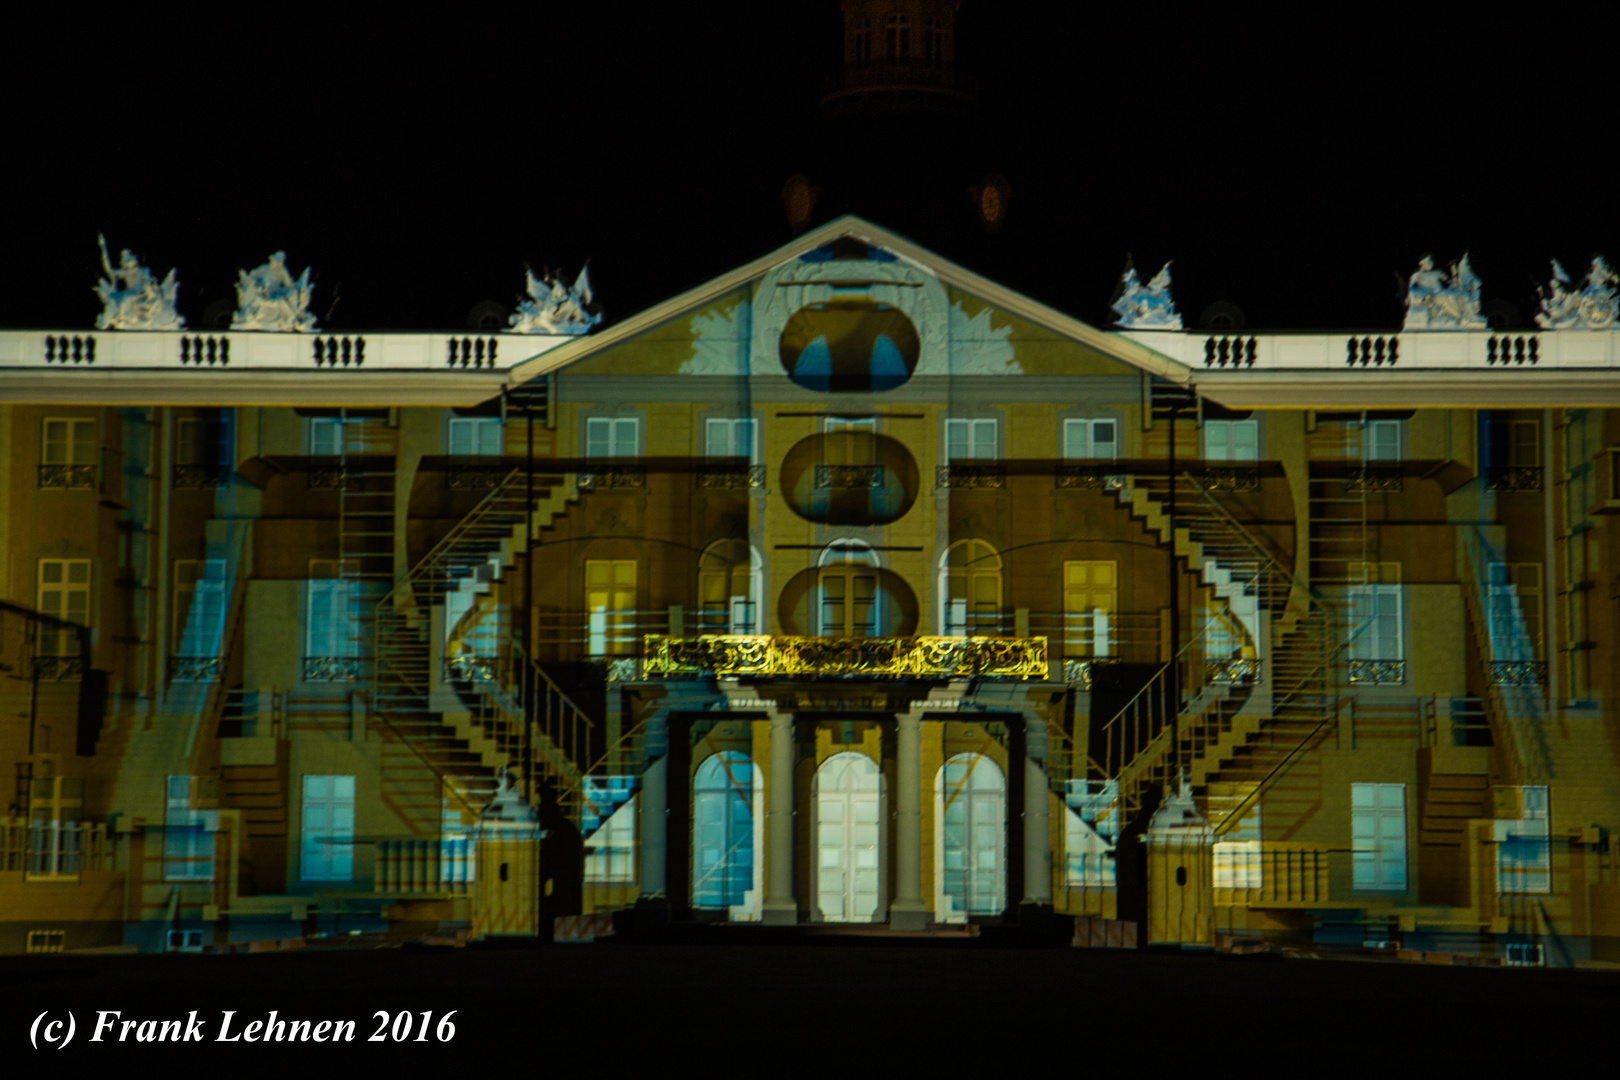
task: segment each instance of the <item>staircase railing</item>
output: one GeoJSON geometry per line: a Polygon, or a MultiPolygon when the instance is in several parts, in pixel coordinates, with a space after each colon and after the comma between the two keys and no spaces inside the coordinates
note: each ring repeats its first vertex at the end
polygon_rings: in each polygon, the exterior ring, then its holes
{"type": "Polygon", "coordinates": [[[1524,721],[1540,719],[1541,713],[1539,695],[1517,694],[1515,699],[1524,703],[1525,708],[1515,708],[1493,676],[1491,666],[1496,657],[1491,627],[1489,598],[1481,589],[1489,583],[1482,571],[1488,570],[1488,543],[1475,526],[1463,530],[1463,546],[1469,583],[1463,589],[1471,636],[1484,670],[1480,673],[1486,686],[1483,701],[1491,731],[1505,736],[1505,745],[1501,745],[1500,764],[1506,770],[1508,783],[1518,784],[1534,782],[1531,777],[1550,774],[1550,761],[1546,744],[1524,728],[1524,721]]]}

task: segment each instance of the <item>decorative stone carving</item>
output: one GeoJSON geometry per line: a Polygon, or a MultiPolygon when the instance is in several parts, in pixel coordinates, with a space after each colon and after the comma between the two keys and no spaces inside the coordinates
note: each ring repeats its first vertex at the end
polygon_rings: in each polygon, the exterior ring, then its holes
{"type": "Polygon", "coordinates": [[[587,268],[582,268],[572,288],[565,287],[560,279],[547,274],[539,278],[527,270],[527,288],[529,299],[519,301],[518,309],[509,319],[512,333],[556,335],[583,335],[602,320],[602,314],[588,310],[593,304],[593,295],[589,284],[587,268]]]}
{"type": "Polygon", "coordinates": [[[1409,279],[1407,310],[1402,332],[1421,330],[1460,330],[1485,329],[1488,323],[1480,313],[1480,280],[1472,271],[1467,253],[1452,266],[1449,280],[1444,272],[1435,269],[1432,256],[1424,255],[1418,268],[1409,279]]]}
{"type": "Polygon", "coordinates": [[[307,311],[313,292],[309,279],[310,270],[307,266],[297,280],[293,279],[285,264],[285,251],[278,251],[269,256],[269,261],[251,272],[241,270],[236,288],[238,304],[230,329],[242,331],[312,332],[317,329],[315,316],[307,311]]]}
{"type": "Polygon", "coordinates": [[[1128,264],[1121,278],[1121,294],[1111,308],[1116,314],[1116,327],[1123,329],[1158,329],[1181,330],[1183,326],[1180,314],[1176,312],[1170,290],[1171,279],[1168,261],[1145,287],[1139,280],[1133,265],[1128,264]]]}
{"type": "Polygon", "coordinates": [[[1594,257],[1584,287],[1577,291],[1565,289],[1571,280],[1557,259],[1551,260],[1552,278],[1546,290],[1539,289],[1541,311],[1536,316],[1537,324],[1546,329],[1612,329],[1620,319],[1620,300],[1613,285],[1620,284],[1620,278],[1601,255],[1594,257]]]}
{"type": "Polygon", "coordinates": [[[178,284],[172,267],[161,283],[140,263],[129,249],[122,250],[119,269],[111,266],[103,236],[97,235],[106,277],[96,284],[95,291],[105,307],[96,322],[96,328],[102,330],[173,331],[184,329],[185,322],[175,309],[178,284]]]}

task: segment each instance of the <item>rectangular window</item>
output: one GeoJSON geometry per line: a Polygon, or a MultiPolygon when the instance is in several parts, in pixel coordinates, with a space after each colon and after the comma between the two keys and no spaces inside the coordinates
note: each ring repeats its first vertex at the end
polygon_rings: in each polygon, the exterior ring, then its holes
{"type": "Polygon", "coordinates": [[[96,419],[46,418],[43,423],[42,463],[48,465],[96,465],[98,447],[96,419]]]}
{"type": "Polygon", "coordinates": [[[1405,785],[1396,783],[1352,783],[1353,887],[1358,890],[1381,890],[1402,891],[1406,890],[1406,830],[1405,785]]]}
{"type": "Polygon", "coordinates": [[[81,869],[83,780],[77,777],[45,776],[30,779],[28,786],[28,818],[29,828],[27,878],[75,878],[81,869]]]}
{"type": "Polygon", "coordinates": [[[757,420],[751,419],[709,418],[705,423],[705,455],[711,457],[745,457],[752,463],[757,463],[759,459],[757,420]]]}
{"type": "Polygon", "coordinates": [[[1550,820],[1547,786],[1525,786],[1517,789],[1518,820],[1498,820],[1493,824],[1497,845],[1497,892],[1502,893],[1549,893],[1551,872],[1550,859],[1550,820]]]}
{"type": "Polygon", "coordinates": [[[307,775],[303,778],[300,877],[305,882],[347,882],[352,880],[355,809],[355,777],[351,775],[307,775]]]}
{"type": "Polygon", "coordinates": [[[1117,422],[1112,419],[1066,419],[1064,423],[1064,457],[1084,459],[1113,459],[1117,457],[1117,422]]]}
{"type": "Polygon", "coordinates": [[[1117,564],[1113,561],[1065,561],[1063,565],[1063,596],[1066,633],[1065,655],[1080,658],[1103,658],[1111,655],[1112,619],[1117,607],[1117,564]]]}
{"type": "Polygon", "coordinates": [[[501,419],[496,417],[486,418],[453,418],[449,421],[448,438],[450,456],[500,456],[503,452],[503,431],[501,419]]]}
{"type": "Polygon", "coordinates": [[[1204,459],[1211,461],[1253,461],[1258,459],[1258,420],[1251,419],[1242,421],[1222,420],[1206,421],[1204,425],[1204,459]]]}
{"type": "Polygon", "coordinates": [[[204,778],[192,776],[168,776],[166,780],[166,801],[164,835],[164,881],[212,881],[214,876],[214,835],[217,830],[217,809],[203,809],[200,804],[204,801],[204,778]]]}
{"type": "Polygon", "coordinates": [[[1496,467],[1533,468],[1541,466],[1541,455],[1539,421],[1534,419],[1512,419],[1492,415],[1486,423],[1488,465],[1496,467]]]}
{"type": "Polygon", "coordinates": [[[345,449],[345,421],[339,418],[311,418],[308,423],[309,441],[309,453],[313,456],[341,456],[345,449]]]}
{"type": "Polygon", "coordinates": [[[1363,455],[1365,461],[1400,461],[1403,457],[1402,435],[1403,421],[1391,419],[1367,421],[1363,427],[1363,455]]]}
{"type": "Polygon", "coordinates": [[[591,883],[629,883],[635,881],[635,842],[638,807],[638,798],[634,796],[618,808],[585,842],[585,881],[591,883]]]}
{"type": "Polygon", "coordinates": [[[305,679],[309,681],[334,681],[348,678],[351,665],[344,662],[359,655],[353,608],[356,583],[339,577],[340,564],[338,560],[309,560],[309,578],[306,583],[305,626],[305,679]]]}
{"type": "Polygon", "coordinates": [[[1392,661],[1404,659],[1403,614],[1403,594],[1400,582],[1400,563],[1355,563],[1350,566],[1351,580],[1359,583],[1351,586],[1350,658],[1361,661],[1392,661]]]}
{"type": "Polygon", "coordinates": [[[640,453],[640,419],[635,417],[608,418],[596,417],[587,419],[587,457],[594,458],[623,457],[637,457],[640,453]]]}
{"type": "Polygon", "coordinates": [[[588,614],[588,651],[591,656],[631,655],[636,652],[635,620],[636,564],[634,560],[587,560],[585,564],[586,580],[586,607],[588,614]]]}
{"type": "Polygon", "coordinates": [[[178,419],[176,429],[176,466],[214,466],[230,463],[230,428],[227,414],[222,410],[213,410],[217,415],[206,417],[191,417],[178,419]]]}
{"type": "MultiPolygon", "coordinates": [[[[40,559],[38,566],[37,610],[46,615],[82,626],[90,626],[90,592],[91,564],[89,559],[40,559]]],[[[42,626],[38,633],[37,655],[62,657],[80,655],[79,635],[68,629],[52,626],[42,626]]]]}
{"type": "Polygon", "coordinates": [[[174,567],[174,613],[171,637],[171,654],[183,657],[218,657],[224,627],[226,592],[226,562],[223,558],[202,560],[176,560],[174,567]]]}
{"type": "Polygon", "coordinates": [[[998,458],[998,421],[994,419],[959,419],[953,418],[946,421],[946,463],[962,459],[992,460],[998,458]]]}

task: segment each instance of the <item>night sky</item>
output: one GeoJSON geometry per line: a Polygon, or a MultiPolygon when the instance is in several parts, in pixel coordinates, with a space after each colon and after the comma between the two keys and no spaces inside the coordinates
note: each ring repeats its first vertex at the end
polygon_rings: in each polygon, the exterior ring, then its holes
{"type": "Polygon", "coordinates": [[[1398,327],[1404,278],[1426,250],[1444,267],[1468,249],[1488,303],[1505,300],[1528,325],[1552,255],[1579,279],[1595,251],[1620,257],[1614,202],[1610,16],[1499,20],[1480,10],[1462,19],[1298,5],[1274,22],[1222,9],[1189,17],[1154,5],[1033,6],[965,0],[958,16],[958,64],[979,82],[981,107],[973,118],[820,119],[819,86],[842,62],[837,0],[794,3],[528,6],[520,11],[362,17],[269,6],[163,21],[73,13],[11,29],[13,60],[4,72],[0,327],[90,327],[97,313],[98,230],[113,251],[130,246],[157,275],[178,266],[181,311],[195,328],[212,302],[231,299],[236,273],[285,248],[293,272],[312,265],[321,325],[333,329],[462,329],[479,301],[513,305],[526,265],[575,273],[586,258],[608,325],[790,240],[779,193],[794,172],[821,189],[813,223],[853,211],[1072,315],[1100,325],[1128,250],[1148,275],[1173,257],[1174,297],[1189,324],[1217,299],[1238,304],[1250,329],[1398,327]],[[967,191],[992,170],[1006,177],[1012,196],[1004,229],[987,236],[967,191]]]}

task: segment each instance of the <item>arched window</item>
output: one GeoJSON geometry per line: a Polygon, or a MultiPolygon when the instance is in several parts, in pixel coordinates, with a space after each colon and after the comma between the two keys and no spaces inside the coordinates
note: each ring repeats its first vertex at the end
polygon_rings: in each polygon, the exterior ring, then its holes
{"type": "Polygon", "coordinates": [[[941,606],[941,633],[947,636],[967,637],[999,635],[1002,631],[1001,619],[1002,601],[1002,559],[987,541],[971,539],[956,542],[949,546],[940,561],[938,594],[941,606]]]}
{"type": "Polygon", "coordinates": [[[962,753],[949,758],[936,777],[935,817],[936,827],[936,922],[963,921],[971,914],[998,914],[1006,907],[1005,844],[1006,782],[996,762],[982,754],[962,753]]]}
{"type": "Polygon", "coordinates": [[[885,36],[886,56],[890,62],[903,62],[911,57],[911,21],[908,15],[892,14],[885,19],[885,36]]]}
{"type": "Polygon", "coordinates": [[[879,580],[877,554],[864,542],[857,540],[840,540],[828,545],[818,559],[819,570],[817,588],[818,634],[832,637],[868,637],[881,636],[884,612],[879,580]]]}
{"type": "Polygon", "coordinates": [[[762,890],[761,865],[756,854],[760,847],[761,831],[760,799],[763,786],[760,771],[745,753],[725,750],[708,758],[698,769],[693,784],[693,851],[692,901],[694,908],[744,908],[760,898],[762,890]]]}
{"type": "Polygon", "coordinates": [[[759,602],[762,592],[762,559],[746,541],[739,539],[724,539],[711,544],[702,554],[699,567],[700,633],[748,635],[763,633],[759,602]]]}
{"type": "Polygon", "coordinates": [[[832,922],[873,922],[884,918],[885,883],[883,879],[885,811],[881,773],[872,758],[860,752],[844,752],[832,756],[817,770],[814,795],[816,851],[814,863],[817,906],[822,919],[832,922]]]}

